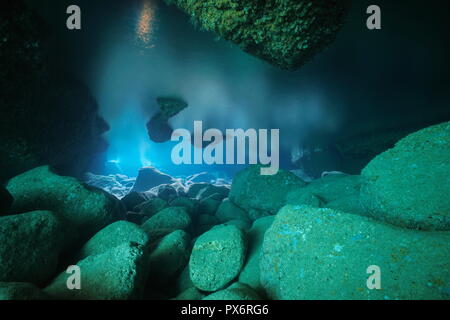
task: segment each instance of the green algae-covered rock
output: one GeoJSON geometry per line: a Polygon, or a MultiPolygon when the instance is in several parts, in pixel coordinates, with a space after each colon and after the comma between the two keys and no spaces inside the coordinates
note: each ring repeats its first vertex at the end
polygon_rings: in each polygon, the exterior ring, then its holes
{"type": "Polygon", "coordinates": [[[8,182],[7,187],[14,199],[11,210],[18,213],[36,210],[50,210],[62,216],[70,225],[75,227],[82,238],[88,238],[100,230],[107,225],[125,216],[124,208],[119,200],[100,189],[94,188],[81,183],[75,178],[57,175],[47,166],[43,166],[31,170],[13,178],[8,182]]]}
{"type": "Polygon", "coordinates": [[[66,241],[64,237],[65,229],[60,219],[54,213],[47,211],[35,211],[17,215],[0,217],[0,281],[9,282],[30,282],[36,284],[40,284],[51,279],[55,272],[57,267],[59,254],[66,241]]]}
{"type": "Polygon", "coordinates": [[[250,222],[246,212],[237,206],[231,201],[227,198],[222,201],[222,202],[218,208],[215,214],[215,215],[219,220],[221,222],[226,222],[232,220],[241,220],[245,222],[250,222]]]}
{"type": "Polygon", "coordinates": [[[203,293],[196,288],[194,287],[192,287],[187,289],[175,297],[173,300],[202,300],[205,296],[203,293]]]}
{"type": "Polygon", "coordinates": [[[79,255],[79,259],[82,259],[88,256],[99,254],[124,243],[134,242],[142,245],[146,245],[149,239],[147,233],[137,225],[133,223],[125,221],[118,221],[111,224],[104,228],[92,237],[82,248],[79,255]]]}
{"type": "Polygon", "coordinates": [[[270,0],[265,1],[255,0],[201,0],[166,0],[166,2],[175,4],[181,9],[189,14],[194,23],[200,25],[203,29],[214,32],[221,37],[238,45],[244,51],[263,59],[276,66],[284,69],[295,70],[329,45],[335,38],[343,23],[349,7],[349,1],[343,0],[270,0]]]}
{"type": "Polygon", "coordinates": [[[450,199],[449,195],[450,185],[450,122],[432,126],[409,135],[401,140],[392,148],[374,158],[362,171],[364,182],[361,192],[361,200],[362,204],[369,214],[376,218],[390,223],[409,228],[428,230],[450,230],[450,199]]]}
{"type": "Polygon", "coordinates": [[[266,231],[272,224],[275,218],[274,216],[267,216],[254,221],[252,227],[247,234],[248,240],[248,254],[246,262],[240,274],[239,278],[239,282],[246,284],[253,288],[260,296],[265,296],[264,288],[261,286],[260,279],[260,259],[264,237],[266,231]]]}
{"type": "Polygon", "coordinates": [[[48,296],[44,293],[36,286],[34,284],[22,282],[0,282],[0,300],[43,300],[48,299],[48,296]]]}
{"type": "Polygon", "coordinates": [[[115,300],[138,299],[142,297],[147,279],[149,270],[149,263],[148,254],[142,245],[135,243],[125,243],[100,254],[90,256],[76,264],[80,268],[81,278],[81,290],[76,289],[70,290],[67,286],[67,281],[71,274],[63,272],[48,286],[43,290],[53,298],[59,299],[82,300],[115,300]]]}
{"type": "Polygon", "coordinates": [[[187,209],[184,207],[169,207],[162,210],[152,217],[145,222],[142,226],[143,230],[150,236],[152,240],[155,240],[155,236],[160,237],[170,233],[176,230],[186,230],[190,227],[191,223],[191,218],[187,212],[187,209]]]}
{"type": "Polygon", "coordinates": [[[304,206],[296,206],[286,205],[277,215],[274,222],[265,234],[260,264],[261,274],[261,282],[269,297],[275,299],[449,299],[450,270],[449,266],[450,246],[450,232],[426,232],[400,228],[358,215],[343,213],[329,209],[321,209],[304,206]],[[372,273],[367,274],[368,266],[379,266],[381,274],[381,289],[368,289],[367,282],[372,273]]]}
{"type": "Polygon", "coordinates": [[[159,286],[166,285],[175,279],[176,277],[183,269],[187,264],[189,260],[191,238],[187,233],[181,230],[177,230],[162,238],[157,244],[156,247],[150,255],[150,268],[151,270],[149,278],[150,284],[155,284],[159,286]]]}
{"type": "Polygon", "coordinates": [[[233,225],[225,226],[220,225],[213,228],[199,237],[196,241],[189,262],[190,277],[195,286],[199,289],[205,291],[215,291],[223,288],[238,275],[242,268],[244,263],[246,251],[246,242],[245,235],[240,229],[233,225]]]}
{"type": "Polygon", "coordinates": [[[194,199],[189,198],[185,197],[177,197],[170,202],[170,206],[175,207],[184,207],[187,209],[187,213],[192,217],[197,214],[197,201],[194,199]]]}
{"type": "Polygon", "coordinates": [[[178,294],[180,294],[188,289],[192,287],[194,287],[194,285],[191,279],[190,278],[189,265],[187,264],[185,268],[183,270],[178,277],[176,281],[176,290],[178,294]]]}
{"type": "MultiPolygon", "coordinates": [[[[289,171],[279,170],[277,174],[273,175],[261,175],[261,166],[257,165],[253,165],[237,173],[234,178],[229,196],[229,199],[239,207],[247,211],[253,209],[259,211],[265,211],[271,214],[275,214],[285,203],[286,195],[291,191],[297,188],[304,186],[305,182],[289,171]]],[[[264,216],[260,214],[258,217],[264,216]]]]}
{"type": "Polygon", "coordinates": [[[151,217],[160,211],[168,207],[168,202],[160,198],[153,198],[139,205],[135,208],[138,210],[143,214],[148,217],[151,217]]]}
{"type": "Polygon", "coordinates": [[[200,201],[198,205],[198,212],[201,214],[215,215],[216,212],[221,203],[221,201],[211,198],[207,198],[205,199],[200,201]]]}
{"type": "Polygon", "coordinates": [[[203,298],[203,300],[262,300],[258,295],[252,288],[247,285],[242,283],[237,282],[229,286],[227,289],[226,289],[215,292],[203,298]]]}

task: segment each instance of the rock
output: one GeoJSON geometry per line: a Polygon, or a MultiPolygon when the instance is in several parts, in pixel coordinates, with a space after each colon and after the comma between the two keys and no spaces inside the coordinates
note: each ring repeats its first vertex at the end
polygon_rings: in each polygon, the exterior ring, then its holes
{"type": "Polygon", "coordinates": [[[286,200],[286,204],[297,205],[305,205],[319,208],[324,206],[324,202],[315,195],[308,189],[304,187],[302,188],[298,188],[293,190],[287,194],[286,200]]]}
{"type": "Polygon", "coordinates": [[[124,243],[101,254],[90,256],[76,263],[79,266],[81,275],[81,290],[69,290],[66,283],[71,274],[63,272],[48,286],[43,290],[53,298],[68,300],[120,300],[137,299],[142,298],[149,271],[149,264],[148,253],[144,250],[143,246],[136,243],[124,243]]]}
{"type": "Polygon", "coordinates": [[[220,223],[218,219],[215,216],[207,214],[201,214],[197,217],[196,226],[196,235],[200,235],[211,229],[214,226],[220,223]]]}
{"type": "Polygon", "coordinates": [[[304,206],[286,205],[276,216],[274,222],[265,234],[260,264],[261,275],[260,280],[270,299],[308,300],[347,299],[365,300],[370,299],[449,299],[448,289],[449,273],[448,265],[450,232],[428,232],[403,229],[362,216],[338,212],[331,209],[321,209],[304,206]],[[368,277],[367,268],[374,265],[381,269],[381,290],[370,290],[367,286],[368,277]]]}
{"type": "Polygon", "coordinates": [[[197,288],[193,287],[187,289],[181,293],[176,297],[172,300],[202,300],[205,296],[204,294],[200,292],[197,288]]]}
{"type": "Polygon", "coordinates": [[[56,271],[59,255],[67,240],[64,227],[60,219],[54,213],[47,211],[35,211],[17,215],[0,217],[0,281],[9,282],[30,282],[36,284],[41,284],[50,279],[56,271]]]}
{"type": "Polygon", "coordinates": [[[157,186],[151,189],[152,194],[153,193],[159,198],[169,202],[170,201],[174,199],[178,196],[178,193],[176,188],[170,184],[165,184],[157,186]]]}
{"type": "Polygon", "coordinates": [[[149,239],[148,235],[140,227],[133,223],[125,221],[118,221],[111,224],[104,228],[92,237],[81,249],[79,254],[78,261],[92,255],[100,254],[107,251],[124,243],[128,243],[133,242],[142,245],[146,245],[149,239]]]}
{"type": "Polygon", "coordinates": [[[153,167],[144,167],[139,170],[133,190],[137,192],[142,192],[147,191],[153,188],[162,184],[169,184],[173,182],[172,177],[168,175],[163,173],[157,169],[153,167]]]}
{"type": "Polygon", "coordinates": [[[147,200],[141,193],[134,191],[132,191],[123,197],[121,200],[125,207],[128,211],[134,211],[134,208],[140,204],[143,203],[147,200]]]}
{"type": "Polygon", "coordinates": [[[185,207],[187,210],[188,214],[192,217],[196,216],[197,210],[197,204],[196,200],[190,198],[184,197],[178,197],[170,201],[169,205],[173,207],[185,207]]]}
{"type": "Polygon", "coordinates": [[[13,199],[10,193],[2,186],[0,186],[0,216],[8,211],[12,205],[13,199]]]}
{"type": "Polygon", "coordinates": [[[179,295],[190,288],[194,287],[194,285],[190,278],[189,266],[188,263],[180,274],[176,281],[176,290],[179,295]]]}
{"type": "Polygon", "coordinates": [[[252,288],[245,284],[237,282],[232,285],[226,289],[215,292],[203,298],[203,300],[262,300],[258,295],[252,288]]]}
{"type": "Polygon", "coordinates": [[[361,185],[361,176],[356,175],[337,174],[339,175],[326,175],[322,178],[311,181],[306,187],[301,189],[306,192],[310,192],[318,198],[325,203],[331,202],[339,199],[359,193],[361,185]]]}
{"type": "Polygon", "coordinates": [[[246,221],[240,220],[230,220],[222,224],[225,225],[233,225],[244,231],[245,231],[251,228],[251,223],[246,221]]]}
{"type": "Polygon", "coordinates": [[[25,212],[35,210],[50,210],[62,216],[69,224],[77,229],[82,239],[87,239],[107,225],[125,217],[125,210],[119,200],[103,191],[80,183],[76,178],[61,176],[55,174],[48,166],[44,166],[33,169],[10,180],[7,185],[8,190],[14,198],[14,200],[11,210],[16,213],[25,212]]]}
{"type": "Polygon", "coordinates": [[[168,207],[168,203],[164,200],[159,198],[153,198],[149,200],[135,207],[137,208],[134,209],[138,210],[144,215],[148,217],[152,217],[153,216],[157,213],[168,207]]]}
{"type": "Polygon", "coordinates": [[[246,222],[250,222],[246,212],[237,206],[231,201],[227,198],[222,201],[215,214],[215,215],[219,220],[221,222],[226,222],[232,220],[240,220],[246,222]]]}
{"type": "Polygon", "coordinates": [[[248,240],[248,252],[247,259],[239,277],[239,282],[248,285],[262,297],[266,297],[265,291],[260,282],[260,261],[265,232],[272,224],[275,218],[274,216],[267,216],[254,221],[251,228],[247,234],[248,240]]]}
{"type": "Polygon", "coordinates": [[[164,209],[146,221],[142,226],[143,230],[150,236],[152,241],[159,237],[170,233],[176,230],[187,230],[191,225],[191,219],[185,207],[169,207],[164,209]]]}
{"type": "Polygon", "coordinates": [[[290,70],[296,70],[318,53],[324,50],[335,38],[344,22],[349,6],[350,1],[323,1],[299,0],[261,2],[256,0],[220,1],[207,0],[199,2],[192,0],[169,0],[169,4],[174,4],[189,15],[194,23],[200,26],[205,30],[214,32],[222,38],[236,44],[239,48],[280,68],[290,70]]]}
{"type": "Polygon", "coordinates": [[[209,173],[205,172],[200,172],[202,173],[195,174],[187,177],[186,179],[187,183],[201,183],[201,182],[210,184],[214,182],[217,178],[213,175],[209,173]]]}
{"type": "Polygon", "coordinates": [[[191,238],[187,233],[181,230],[177,230],[162,238],[157,244],[150,256],[150,268],[151,272],[149,277],[150,285],[155,285],[158,287],[162,287],[166,286],[175,279],[187,264],[189,260],[191,238]]]}
{"type": "Polygon", "coordinates": [[[107,176],[93,174],[88,172],[84,176],[83,181],[90,186],[94,187],[99,188],[113,195],[119,199],[123,199],[127,194],[129,194],[133,186],[134,182],[126,182],[126,180],[120,179],[121,175],[117,174],[111,174],[107,176]]]}
{"type": "Polygon", "coordinates": [[[260,165],[250,166],[236,174],[234,178],[229,196],[229,199],[239,207],[247,211],[254,209],[262,211],[266,211],[274,215],[285,203],[286,195],[292,190],[306,185],[301,179],[289,171],[279,170],[277,174],[273,175],[260,175],[260,165]]]}
{"type": "Polygon", "coordinates": [[[21,282],[0,282],[0,301],[3,300],[45,300],[49,297],[41,291],[38,287],[33,284],[29,283],[21,282]]]}
{"type": "Polygon", "coordinates": [[[392,148],[374,158],[362,171],[364,181],[361,191],[361,203],[370,215],[377,219],[407,228],[427,230],[450,230],[450,199],[448,195],[450,188],[450,161],[448,156],[450,152],[450,121],[423,129],[402,139],[392,148]]]}
{"type": "Polygon", "coordinates": [[[223,185],[216,185],[208,184],[206,187],[201,189],[198,193],[196,197],[201,200],[205,199],[210,198],[220,201],[227,197],[230,191],[230,187],[223,185]]]}
{"type": "Polygon", "coordinates": [[[245,234],[237,227],[231,225],[229,226],[217,226],[200,236],[196,241],[192,251],[189,263],[190,277],[195,286],[199,289],[205,291],[215,291],[223,288],[238,275],[242,268],[244,263],[246,251],[246,243],[245,234]]]}
{"type": "Polygon", "coordinates": [[[188,186],[187,196],[190,198],[197,198],[197,196],[201,190],[205,189],[205,188],[210,185],[206,183],[193,183],[188,186]]]}
{"type": "Polygon", "coordinates": [[[221,203],[221,201],[211,198],[207,198],[205,199],[200,201],[198,205],[198,212],[201,214],[215,215],[215,214],[221,203]]]}

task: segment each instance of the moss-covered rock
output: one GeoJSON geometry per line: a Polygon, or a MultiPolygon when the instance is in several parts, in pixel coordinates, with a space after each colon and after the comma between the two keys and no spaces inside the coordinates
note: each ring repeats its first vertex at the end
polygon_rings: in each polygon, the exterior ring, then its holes
{"type": "Polygon", "coordinates": [[[135,243],[125,243],[100,254],[90,256],[76,263],[79,266],[81,275],[81,289],[68,289],[67,285],[67,281],[71,274],[64,272],[55,278],[51,284],[44,289],[44,292],[48,294],[54,299],[85,300],[118,300],[137,299],[142,298],[148,276],[149,268],[149,264],[148,253],[142,245],[135,243]]]}
{"type": "Polygon", "coordinates": [[[238,0],[234,1],[226,0],[166,0],[166,2],[175,4],[189,15],[194,23],[200,25],[203,29],[217,33],[219,36],[236,44],[244,51],[263,59],[276,66],[284,69],[293,70],[298,68],[329,45],[335,38],[343,23],[351,1],[341,0],[270,0],[266,1],[254,0],[238,0]]]}
{"type": "Polygon", "coordinates": [[[428,230],[450,230],[450,199],[449,195],[450,185],[450,122],[440,124],[429,127],[414,133],[402,139],[392,148],[374,158],[362,171],[364,182],[361,191],[361,203],[370,215],[378,219],[401,226],[409,228],[428,230]]]}
{"type": "Polygon", "coordinates": [[[69,224],[75,228],[83,239],[87,239],[109,224],[125,217],[125,211],[123,206],[118,199],[99,189],[88,186],[71,177],[61,176],[55,173],[47,166],[43,166],[28,171],[10,180],[7,185],[8,190],[14,199],[11,210],[16,213],[25,212],[35,210],[49,210],[58,214],[66,220],[69,224]]]}
{"type": "Polygon", "coordinates": [[[217,226],[200,236],[196,241],[189,262],[190,277],[195,286],[200,290],[209,291],[215,291],[223,288],[238,275],[242,268],[244,263],[246,251],[246,242],[245,235],[240,229],[235,226],[230,225],[228,226],[217,226]]]}
{"type": "Polygon", "coordinates": [[[36,284],[41,284],[51,279],[56,271],[60,251],[64,247],[66,239],[64,226],[60,219],[54,214],[48,211],[35,211],[17,215],[0,217],[0,281],[9,282],[30,282],[36,284]]]}
{"type": "Polygon", "coordinates": [[[164,200],[159,198],[152,198],[136,206],[135,210],[137,210],[147,217],[148,218],[152,217],[154,215],[167,207],[168,207],[168,202],[164,200]]]}
{"type": "Polygon", "coordinates": [[[268,217],[264,217],[254,221],[252,226],[247,234],[248,240],[248,255],[244,266],[239,277],[239,282],[246,284],[253,288],[260,296],[265,297],[266,295],[263,287],[260,282],[260,260],[263,242],[265,233],[272,224],[276,216],[270,216],[268,217]]]}
{"type": "Polygon", "coordinates": [[[226,289],[215,292],[203,298],[203,300],[261,300],[260,296],[255,292],[252,288],[245,284],[237,282],[231,285],[226,289]]]}
{"type": "MultiPolygon", "coordinates": [[[[305,182],[289,171],[279,170],[277,174],[273,175],[261,175],[260,168],[262,167],[258,165],[253,165],[237,173],[234,178],[229,196],[229,199],[239,207],[247,211],[254,210],[266,212],[274,215],[285,203],[285,199],[287,194],[294,189],[305,186],[305,182]]],[[[264,213],[254,217],[259,217],[264,216],[264,213]]]]}
{"type": "Polygon", "coordinates": [[[296,206],[286,205],[277,215],[274,222],[265,234],[260,264],[261,282],[269,297],[275,299],[449,299],[450,270],[448,265],[450,232],[428,232],[404,229],[377,221],[367,217],[335,211],[331,209],[321,209],[304,206],[296,206]],[[368,266],[379,266],[381,273],[381,289],[369,289],[367,285],[370,276],[367,272],[368,266]]]}
{"type": "Polygon", "coordinates": [[[155,248],[150,255],[150,268],[151,270],[149,280],[151,286],[155,285],[159,287],[164,286],[174,281],[179,274],[187,264],[189,260],[190,248],[191,236],[182,230],[177,230],[162,238],[157,244],[155,248]]]}
{"type": "Polygon", "coordinates": [[[21,282],[0,282],[0,300],[45,300],[49,298],[46,294],[41,291],[38,287],[33,284],[29,283],[21,282]]]}
{"type": "Polygon", "coordinates": [[[221,222],[226,222],[232,220],[241,220],[245,222],[250,222],[246,212],[242,209],[237,206],[231,201],[227,198],[222,201],[215,214],[215,215],[219,220],[221,222]]]}
{"type": "Polygon", "coordinates": [[[146,221],[142,226],[143,230],[149,235],[152,241],[156,239],[172,232],[176,230],[187,230],[191,225],[191,218],[187,212],[187,209],[184,207],[169,207],[162,210],[158,213],[146,221]]]}
{"type": "Polygon", "coordinates": [[[89,256],[99,254],[109,250],[110,249],[118,246],[124,243],[134,242],[142,245],[146,245],[149,239],[147,233],[137,225],[133,223],[125,221],[118,221],[111,224],[104,228],[96,234],[86,243],[84,245],[80,251],[79,256],[79,260],[83,259],[89,256]]]}

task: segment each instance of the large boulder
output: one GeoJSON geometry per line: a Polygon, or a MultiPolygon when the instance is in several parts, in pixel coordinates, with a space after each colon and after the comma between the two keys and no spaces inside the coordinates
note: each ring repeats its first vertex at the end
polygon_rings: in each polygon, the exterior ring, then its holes
{"type": "Polygon", "coordinates": [[[362,204],[369,214],[377,219],[408,228],[428,230],[450,230],[450,199],[449,195],[450,185],[450,121],[423,129],[402,139],[392,148],[374,158],[362,171],[364,183],[361,189],[361,200],[362,204]]]}
{"type": "Polygon", "coordinates": [[[215,227],[202,235],[195,242],[189,262],[190,277],[194,285],[199,289],[205,291],[215,291],[223,288],[238,275],[244,265],[246,250],[247,249],[245,235],[240,229],[233,225],[224,226],[220,225],[215,227]]]}
{"type": "Polygon", "coordinates": [[[97,233],[87,242],[84,245],[80,251],[78,258],[80,260],[92,255],[100,254],[124,243],[134,242],[142,245],[146,245],[149,239],[149,238],[146,232],[136,224],[126,221],[117,221],[107,226],[97,233]]]}
{"type": "Polygon", "coordinates": [[[164,184],[169,184],[174,182],[172,177],[168,175],[163,173],[157,169],[153,167],[144,167],[139,170],[137,178],[135,183],[133,187],[133,191],[142,192],[147,191],[157,186],[164,184]]]}
{"type": "Polygon", "coordinates": [[[90,256],[76,263],[80,270],[80,275],[81,289],[68,289],[67,282],[69,278],[72,274],[64,272],[55,278],[51,284],[44,289],[44,292],[48,294],[54,299],[75,300],[120,300],[137,299],[142,298],[148,276],[149,268],[149,264],[148,253],[142,245],[135,243],[125,243],[100,254],[90,256]]]}
{"type": "Polygon", "coordinates": [[[0,281],[11,282],[30,282],[36,284],[41,284],[51,279],[57,268],[59,255],[67,239],[64,226],[60,219],[54,213],[47,211],[36,211],[17,215],[0,217],[0,281]]]}
{"type": "Polygon", "coordinates": [[[252,0],[223,1],[209,0],[198,1],[194,0],[165,0],[169,3],[173,3],[190,15],[194,23],[209,31],[213,31],[221,37],[236,44],[243,50],[265,60],[274,65],[283,69],[294,70],[298,68],[329,45],[335,38],[343,23],[349,7],[349,1],[327,0],[272,0],[268,1],[252,0]]]}
{"type": "Polygon", "coordinates": [[[287,205],[277,215],[274,222],[265,234],[260,265],[262,285],[271,299],[388,299],[450,299],[448,290],[450,275],[448,265],[450,232],[426,232],[400,228],[365,217],[326,209],[287,205]],[[368,282],[373,285],[373,279],[369,278],[378,266],[380,273],[381,289],[369,289],[368,282]]]}
{"type": "Polygon", "coordinates": [[[247,285],[242,283],[236,282],[225,289],[213,293],[203,298],[202,300],[261,300],[261,298],[252,288],[247,285]]]}
{"type": "Polygon", "coordinates": [[[31,170],[13,178],[7,183],[7,188],[14,200],[11,210],[16,213],[25,212],[35,210],[50,210],[62,216],[67,222],[78,230],[81,238],[86,239],[90,237],[107,225],[117,220],[125,217],[125,211],[123,206],[118,199],[102,190],[87,186],[76,179],[71,177],[61,176],[55,173],[47,166],[43,166],[31,170]]]}
{"type": "Polygon", "coordinates": [[[221,222],[226,222],[232,220],[241,220],[245,222],[249,222],[249,219],[245,211],[237,206],[231,201],[227,198],[222,201],[215,214],[215,215],[219,220],[221,222]]]}
{"type": "Polygon", "coordinates": [[[267,212],[274,215],[285,203],[285,199],[287,194],[294,189],[305,186],[306,183],[289,171],[279,170],[277,174],[273,175],[261,175],[260,169],[260,165],[254,165],[246,168],[235,175],[229,195],[229,199],[238,206],[247,211],[254,210],[267,212]]]}

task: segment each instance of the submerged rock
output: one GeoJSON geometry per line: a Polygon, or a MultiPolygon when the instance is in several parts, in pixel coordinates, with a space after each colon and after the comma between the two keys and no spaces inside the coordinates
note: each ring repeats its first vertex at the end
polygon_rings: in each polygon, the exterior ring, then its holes
{"type": "Polygon", "coordinates": [[[133,191],[140,192],[144,192],[162,184],[169,184],[173,182],[173,178],[166,174],[153,167],[144,167],[139,170],[137,178],[135,183],[133,187],[133,191]]]}
{"type": "Polygon", "coordinates": [[[187,230],[191,225],[191,218],[187,212],[187,209],[184,207],[169,207],[164,209],[146,221],[142,226],[143,230],[150,236],[152,241],[156,239],[172,232],[176,230],[187,230]]]}
{"type": "Polygon", "coordinates": [[[33,284],[29,283],[21,282],[0,282],[0,300],[45,300],[49,298],[46,294],[41,291],[38,287],[33,284]]]}
{"type": "Polygon", "coordinates": [[[199,289],[205,291],[215,291],[223,288],[238,275],[242,268],[244,263],[246,251],[246,242],[245,235],[240,229],[232,225],[227,226],[217,226],[200,236],[196,241],[189,262],[190,277],[195,286],[199,289]]]}
{"type": "Polygon", "coordinates": [[[118,221],[111,224],[104,228],[92,237],[81,249],[79,255],[79,259],[83,259],[89,256],[99,254],[124,243],[134,242],[145,246],[150,238],[148,236],[142,228],[133,223],[125,221],[118,221]]]}
{"type": "Polygon", "coordinates": [[[296,206],[286,205],[277,215],[274,222],[265,234],[260,265],[262,285],[271,299],[397,299],[450,299],[448,291],[450,275],[448,265],[450,232],[428,232],[403,229],[362,216],[338,212],[331,209],[321,209],[304,206],[296,206]],[[366,272],[369,266],[378,266],[381,271],[381,289],[368,289],[367,282],[371,273],[366,272]]]}
{"type": "Polygon", "coordinates": [[[190,287],[175,297],[173,300],[202,300],[205,296],[203,293],[196,288],[194,287],[190,287]]]}
{"type": "Polygon", "coordinates": [[[217,218],[218,218],[220,222],[226,222],[232,220],[240,220],[244,222],[249,223],[250,221],[245,211],[240,208],[227,198],[222,201],[222,202],[217,210],[215,214],[217,218]]]}
{"type": "Polygon", "coordinates": [[[125,217],[125,211],[123,206],[118,199],[101,190],[83,184],[75,178],[57,175],[48,166],[44,166],[33,169],[10,180],[7,185],[8,190],[14,198],[14,200],[11,210],[17,213],[35,210],[50,210],[62,216],[71,226],[75,227],[83,239],[88,238],[109,224],[125,217]]]}
{"type": "Polygon", "coordinates": [[[16,215],[0,217],[0,281],[11,282],[30,282],[36,284],[41,284],[51,279],[56,271],[59,255],[67,240],[64,227],[61,221],[56,215],[49,211],[35,211],[16,215]]]}
{"type": "Polygon", "coordinates": [[[187,264],[189,260],[191,238],[187,233],[181,230],[177,230],[162,238],[157,244],[155,248],[150,255],[150,267],[151,271],[149,277],[150,285],[162,286],[166,286],[174,280],[187,264]]]}
{"type": "Polygon", "coordinates": [[[142,213],[144,215],[148,218],[153,216],[159,212],[167,207],[168,207],[168,202],[164,200],[159,198],[152,198],[152,199],[145,201],[147,202],[142,203],[135,207],[135,209],[142,213]]]}
{"type": "Polygon", "coordinates": [[[173,3],[190,15],[193,22],[206,30],[215,32],[221,37],[236,44],[243,50],[283,69],[293,70],[297,69],[314,56],[326,48],[335,38],[343,23],[348,10],[350,1],[328,0],[290,0],[286,1],[272,0],[267,1],[251,0],[225,1],[205,0],[201,1],[189,0],[165,0],[169,3],[173,3]]]}
{"type": "Polygon", "coordinates": [[[203,300],[261,300],[261,298],[252,288],[245,284],[238,282],[233,284],[226,289],[215,292],[203,298],[203,300]]]}
{"type": "Polygon", "coordinates": [[[265,232],[272,224],[275,218],[273,215],[268,217],[265,217],[255,220],[251,228],[247,234],[248,238],[248,252],[247,259],[239,277],[239,282],[249,285],[254,290],[262,297],[266,296],[264,289],[260,282],[260,261],[265,232]]]}
{"type": "Polygon", "coordinates": [[[125,206],[128,211],[134,211],[134,208],[140,204],[145,202],[147,200],[144,196],[144,195],[138,192],[134,191],[133,191],[125,195],[121,200],[122,202],[125,206]]]}
{"type": "MultiPolygon", "coordinates": [[[[307,185],[301,179],[289,171],[279,170],[277,174],[273,175],[260,175],[260,165],[250,166],[236,174],[234,178],[229,196],[229,199],[239,207],[247,211],[254,209],[260,211],[264,211],[271,214],[275,214],[285,203],[286,196],[291,190],[307,185]]],[[[263,216],[265,214],[259,214],[254,218],[263,216]]]]}
{"type": "Polygon", "coordinates": [[[450,121],[423,129],[408,136],[398,142],[395,147],[375,157],[362,171],[364,182],[361,192],[361,202],[370,215],[377,219],[408,228],[428,230],[450,230],[450,199],[449,195],[450,185],[450,121]]]}
{"type": "Polygon", "coordinates": [[[49,294],[52,298],[70,300],[120,300],[137,299],[142,298],[149,271],[149,262],[148,255],[143,246],[135,243],[125,243],[100,254],[90,256],[76,263],[79,266],[81,275],[81,290],[70,290],[67,286],[67,281],[71,274],[64,272],[54,279],[52,283],[44,289],[45,293],[49,294]]]}

